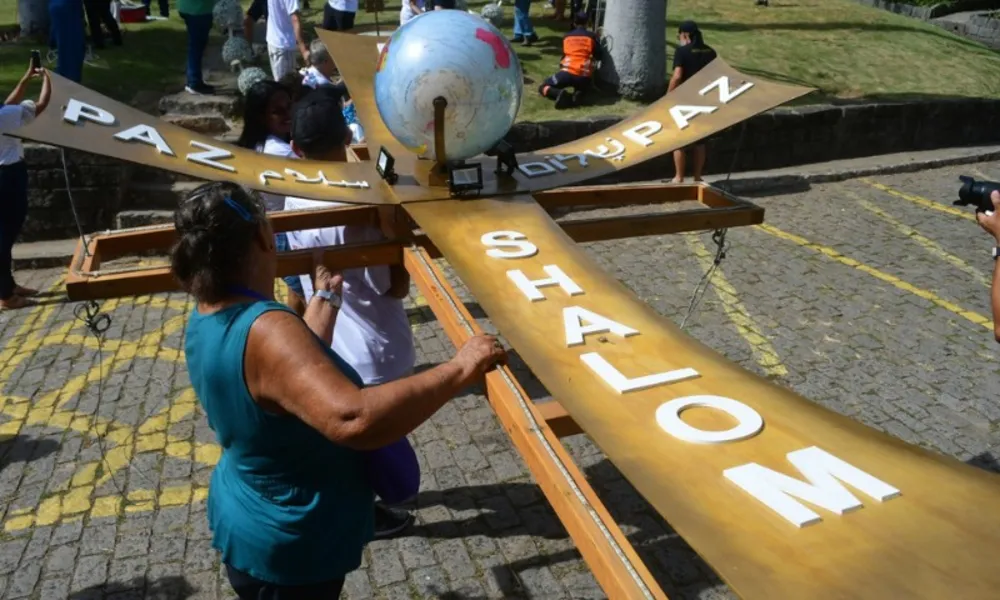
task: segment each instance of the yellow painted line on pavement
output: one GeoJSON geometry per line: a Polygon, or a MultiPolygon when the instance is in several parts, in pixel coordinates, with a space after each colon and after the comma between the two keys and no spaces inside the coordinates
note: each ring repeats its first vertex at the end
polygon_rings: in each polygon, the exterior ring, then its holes
{"type": "Polygon", "coordinates": [[[900,233],[921,246],[929,253],[951,264],[972,277],[986,287],[991,287],[991,279],[980,270],[973,267],[961,258],[946,251],[936,242],[921,234],[916,230],[899,221],[870,202],[849,191],[845,192],[864,208],[878,216],[890,224],[900,233]]]}
{"type": "MultiPolygon", "coordinates": [[[[756,324],[745,307],[738,299],[738,293],[725,276],[720,268],[716,270],[712,280],[713,290],[723,305],[723,309],[741,337],[749,344],[755,360],[764,370],[767,375],[775,377],[787,376],[787,369],[783,364],[778,354],[769,341],[756,324]]],[[[689,247],[698,260],[702,268],[706,271],[712,267],[714,257],[699,238],[689,235],[686,240],[689,247]]]]}
{"type": "Polygon", "coordinates": [[[755,227],[772,235],[800,246],[820,253],[838,262],[863,272],[903,290],[925,299],[942,308],[975,324],[993,330],[992,320],[976,312],[967,310],[938,296],[932,292],[915,286],[896,277],[847,257],[830,247],[819,245],[799,236],[789,233],[767,224],[762,224],[755,227]]]}
{"type": "Polygon", "coordinates": [[[189,505],[205,501],[208,494],[208,487],[185,484],[177,486],[164,487],[158,490],[146,489],[136,490],[124,495],[116,494],[93,497],[94,485],[88,484],[75,487],[64,493],[47,497],[33,510],[12,511],[4,522],[4,530],[9,533],[20,531],[36,526],[46,526],[87,517],[92,518],[118,517],[126,513],[137,513],[154,511],[162,508],[189,505]]]}
{"type": "Polygon", "coordinates": [[[859,181],[886,193],[906,200],[918,205],[965,219],[975,221],[975,217],[973,212],[969,210],[964,210],[919,196],[901,192],[891,187],[871,180],[863,177],[859,181]]]}

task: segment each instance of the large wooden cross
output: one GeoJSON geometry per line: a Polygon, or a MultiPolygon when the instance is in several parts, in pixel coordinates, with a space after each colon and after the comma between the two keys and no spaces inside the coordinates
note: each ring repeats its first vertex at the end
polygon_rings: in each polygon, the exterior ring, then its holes
{"type": "MultiPolygon", "coordinates": [[[[494,159],[483,158],[484,189],[477,199],[454,199],[430,162],[419,160],[388,133],[374,104],[373,79],[380,38],[319,31],[342,73],[356,103],[372,155],[384,148],[395,157],[396,182],[382,180],[370,159],[344,165],[284,159],[246,151],[159,121],[55,75],[51,110],[15,134],[26,139],[113,157],[208,180],[230,180],[266,192],[348,203],[353,207],[271,215],[276,231],[376,222],[390,213],[413,220],[410,235],[378,243],[325,249],[327,264],[338,269],[371,264],[405,264],[450,338],[458,345],[480,329],[432,259],[444,256],[504,337],[557,401],[535,405],[506,367],[487,375],[487,398],[606,594],[613,598],[665,598],[663,593],[557,438],[584,431],[639,492],[740,596],[753,599],[900,598],[996,598],[1000,591],[1000,573],[994,553],[1000,546],[1000,477],[903,442],[829,410],[741,368],[690,337],[599,268],[575,242],[760,224],[764,210],[707,185],[572,186],[636,165],[702,139],[810,91],[744,76],[718,59],[661,101],[610,129],[564,145],[518,156],[519,167],[511,176],[493,173],[494,159]],[[614,206],[681,201],[699,201],[700,208],[660,214],[555,223],[547,211],[568,206],[614,206]]],[[[81,241],[66,287],[72,300],[177,290],[169,268],[114,273],[100,263],[134,251],[169,248],[176,235],[171,227],[98,235],[81,241]]],[[[290,252],[279,256],[279,276],[310,272],[310,252],[290,252]]]]}

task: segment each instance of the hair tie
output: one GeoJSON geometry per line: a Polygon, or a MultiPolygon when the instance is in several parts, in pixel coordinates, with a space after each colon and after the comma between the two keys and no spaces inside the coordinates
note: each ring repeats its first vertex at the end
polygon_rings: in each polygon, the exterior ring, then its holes
{"type": "Polygon", "coordinates": [[[230,196],[226,196],[224,202],[231,208],[244,220],[251,223],[254,222],[254,218],[247,209],[234,200],[230,196]]]}

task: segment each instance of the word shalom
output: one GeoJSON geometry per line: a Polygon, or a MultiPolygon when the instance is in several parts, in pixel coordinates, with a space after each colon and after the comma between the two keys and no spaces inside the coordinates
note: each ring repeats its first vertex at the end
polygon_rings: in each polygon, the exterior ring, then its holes
{"type": "MultiPolygon", "coordinates": [[[[236,174],[237,170],[234,166],[219,161],[234,159],[233,153],[223,148],[191,139],[190,146],[201,151],[186,153],[185,160],[199,165],[226,172],[236,174]]],[[[113,126],[117,121],[116,117],[110,112],[102,108],[71,98],[63,114],[63,121],[78,125],[82,120],[106,126],[113,126]]],[[[269,179],[284,180],[287,174],[295,183],[306,184],[320,184],[334,187],[366,189],[370,186],[366,181],[329,180],[320,170],[317,177],[310,178],[298,171],[291,169],[285,169],[285,175],[272,170],[265,171],[258,176],[261,185],[267,186],[269,179]]],[[[162,155],[176,157],[176,154],[156,128],[146,124],[139,124],[117,133],[112,137],[123,142],[139,142],[155,148],[162,155]]]]}
{"type": "MultiPolygon", "coordinates": [[[[595,150],[587,150],[580,154],[560,154],[548,157],[543,161],[522,163],[518,168],[524,175],[530,178],[555,174],[568,171],[570,161],[576,161],[579,166],[585,168],[589,166],[588,157],[620,162],[625,159],[626,148],[625,144],[609,136],[606,140],[608,145],[602,144],[595,150]]],[[[745,82],[733,91],[729,76],[722,76],[699,91],[699,96],[705,96],[717,88],[720,105],[726,105],[755,86],[753,82],[745,82]]],[[[719,106],[708,104],[703,105],[677,105],[670,107],[668,112],[678,129],[683,130],[688,128],[692,119],[701,114],[711,114],[718,110],[719,106]]],[[[627,140],[643,148],[653,145],[652,137],[663,130],[663,125],[660,121],[649,120],[625,130],[621,135],[627,140]]]]}
{"type": "MultiPolygon", "coordinates": [[[[787,458],[801,472],[806,481],[787,476],[756,463],[750,463],[725,470],[723,476],[799,528],[819,522],[821,517],[795,498],[840,515],[863,506],[841,481],[881,502],[900,496],[899,490],[817,447],[808,447],[788,453],[787,458]]],[[[655,415],[658,425],[667,433],[680,440],[691,443],[716,444],[735,442],[757,436],[765,426],[762,416],[751,407],[734,399],[713,395],[693,395],[674,399],[659,406],[655,415]],[[698,430],[680,418],[682,411],[693,407],[706,407],[727,412],[738,424],[725,431],[698,430]]],[[[686,368],[634,377],[626,376],[596,351],[580,355],[583,364],[620,395],[701,377],[694,368],[686,368]]],[[[564,335],[566,347],[583,346],[585,336],[593,334],[613,334],[626,339],[641,334],[638,330],[577,305],[563,308],[564,335]]],[[[557,287],[572,298],[584,296],[586,292],[558,266],[543,265],[544,278],[532,279],[521,270],[507,270],[506,276],[530,303],[547,301],[544,289],[557,287]]],[[[481,236],[488,257],[505,260],[530,258],[538,254],[538,247],[517,231],[493,231],[481,236]]]]}

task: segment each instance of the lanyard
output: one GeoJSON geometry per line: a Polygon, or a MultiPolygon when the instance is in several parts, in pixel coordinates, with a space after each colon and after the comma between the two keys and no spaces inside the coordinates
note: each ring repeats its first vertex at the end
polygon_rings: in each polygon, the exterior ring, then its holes
{"type": "Polygon", "coordinates": [[[233,286],[228,289],[231,293],[245,296],[254,298],[258,300],[267,302],[272,301],[259,293],[251,289],[245,287],[239,286],[233,286]]]}

